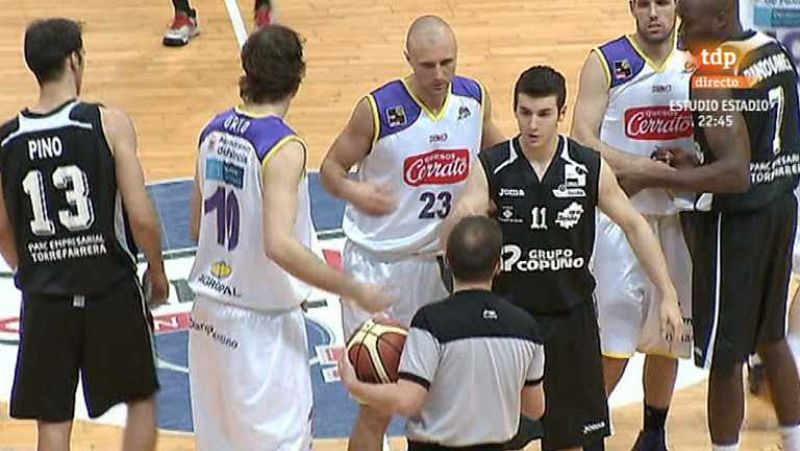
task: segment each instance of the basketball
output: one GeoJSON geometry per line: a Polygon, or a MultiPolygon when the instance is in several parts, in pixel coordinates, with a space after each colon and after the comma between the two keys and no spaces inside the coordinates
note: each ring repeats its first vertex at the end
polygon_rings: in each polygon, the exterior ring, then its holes
{"type": "Polygon", "coordinates": [[[407,329],[401,325],[393,321],[385,319],[370,319],[363,323],[348,341],[347,347],[348,357],[354,368],[358,379],[363,382],[370,383],[391,383],[398,381],[398,371],[400,360],[407,334],[407,329]]]}

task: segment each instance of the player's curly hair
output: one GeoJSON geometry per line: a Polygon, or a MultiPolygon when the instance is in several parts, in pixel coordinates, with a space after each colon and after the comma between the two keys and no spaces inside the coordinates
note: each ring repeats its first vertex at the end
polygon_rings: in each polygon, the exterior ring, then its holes
{"type": "Polygon", "coordinates": [[[241,52],[241,60],[244,73],[239,82],[240,96],[246,101],[257,103],[270,103],[279,101],[296,93],[305,73],[305,63],[303,59],[303,43],[301,38],[293,29],[280,25],[268,25],[251,34],[244,45],[241,52]]]}

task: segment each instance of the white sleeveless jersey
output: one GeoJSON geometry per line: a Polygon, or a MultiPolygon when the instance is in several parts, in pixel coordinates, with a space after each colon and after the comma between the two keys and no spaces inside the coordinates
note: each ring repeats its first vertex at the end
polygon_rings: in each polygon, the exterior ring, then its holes
{"type": "MultiPolygon", "coordinates": [[[[279,117],[252,117],[234,108],[215,117],[201,133],[198,163],[198,177],[203,198],[200,233],[196,257],[189,279],[192,289],[200,295],[224,303],[265,311],[287,310],[299,306],[310,293],[311,287],[293,277],[266,256],[264,249],[261,170],[287,141],[300,139],[279,117]]],[[[305,246],[310,247],[313,233],[307,182],[305,177],[298,187],[297,215],[295,221],[295,237],[305,246]]]]}
{"type": "MultiPolygon", "coordinates": [[[[687,53],[675,49],[658,69],[627,35],[594,49],[605,67],[608,82],[608,104],[602,123],[600,135],[601,141],[613,147],[631,154],[647,157],[658,147],[685,147],[693,150],[693,127],[691,113],[688,109],[681,108],[682,102],[688,101],[690,76],[694,68],[687,53]]],[[[679,210],[671,195],[665,189],[644,189],[631,198],[632,203],[641,213],[651,215],[665,215],[674,214],[679,210]]]]}
{"type": "Polygon", "coordinates": [[[358,180],[388,186],[397,200],[397,209],[389,215],[377,217],[364,214],[351,205],[346,206],[343,228],[348,239],[372,252],[407,255],[440,253],[439,232],[441,223],[450,213],[465,185],[473,157],[479,153],[482,135],[483,107],[483,90],[479,82],[456,75],[452,81],[444,106],[438,115],[434,115],[416,98],[403,80],[395,80],[370,93],[367,97],[372,107],[375,125],[375,141],[368,156],[360,163],[356,176],[358,180]]]}

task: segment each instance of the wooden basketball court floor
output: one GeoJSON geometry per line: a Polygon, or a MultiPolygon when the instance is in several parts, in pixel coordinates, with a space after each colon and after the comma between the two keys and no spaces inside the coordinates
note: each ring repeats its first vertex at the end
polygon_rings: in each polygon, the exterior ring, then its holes
{"type": "MultiPolygon", "coordinates": [[[[458,72],[481,80],[492,95],[495,121],[508,136],[515,131],[510,99],[514,81],[522,70],[534,64],[549,64],[564,72],[569,84],[569,106],[573,104],[580,66],[591,47],[633,29],[625,0],[278,0],[279,21],[297,29],[306,38],[307,75],[288,118],[308,142],[311,152],[308,165],[315,169],[360,96],[383,82],[409,72],[402,54],[405,30],[415,16],[428,13],[440,15],[453,25],[459,42],[458,72]]],[[[214,113],[238,102],[238,47],[223,0],[196,0],[192,3],[199,10],[202,34],[183,49],[162,48],[160,38],[173,11],[168,0],[0,0],[0,118],[10,117],[20,108],[36,100],[36,84],[24,65],[21,49],[24,26],[35,18],[58,15],[84,20],[87,63],[82,97],[125,109],[133,117],[138,130],[140,155],[149,181],[192,176],[198,131],[214,113]]],[[[676,393],[669,421],[670,442],[674,450],[709,450],[705,415],[705,383],[701,383],[676,393]]],[[[778,450],[773,416],[762,401],[751,400],[741,447],[746,450],[778,450]]],[[[79,420],[73,432],[73,450],[119,449],[121,429],[79,420]]],[[[6,405],[0,404],[0,450],[34,450],[35,423],[8,419],[6,405]]],[[[629,450],[642,422],[640,402],[613,411],[615,434],[607,443],[608,450],[629,450]]],[[[161,450],[194,450],[191,435],[162,432],[159,444],[161,450]]],[[[344,440],[317,440],[315,450],[345,450],[344,440]]],[[[249,0],[239,0],[246,19],[252,5],[249,0]]],[[[561,130],[568,131],[571,110],[561,130]]],[[[403,449],[399,438],[394,449],[403,449]]]]}

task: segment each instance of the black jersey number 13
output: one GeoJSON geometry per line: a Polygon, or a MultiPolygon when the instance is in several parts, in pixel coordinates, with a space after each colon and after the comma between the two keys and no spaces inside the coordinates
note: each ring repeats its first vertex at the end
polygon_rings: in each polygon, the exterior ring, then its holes
{"type": "MultiPolygon", "coordinates": [[[[85,174],[77,165],[65,165],[57,168],[52,174],[51,178],[53,186],[63,192],[71,209],[62,209],[57,212],[58,221],[70,231],[74,232],[88,229],[94,223],[94,215],[92,205],[89,198],[89,189],[85,174]]],[[[32,170],[27,173],[22,182],[24,192],[29,196],[31,203],[33,218],[30,222],[32,234],[39,236],[49,236],[55,234],[55,224],[49,217],[45,186],[46,179],[40,170],[32,170]]]]}

